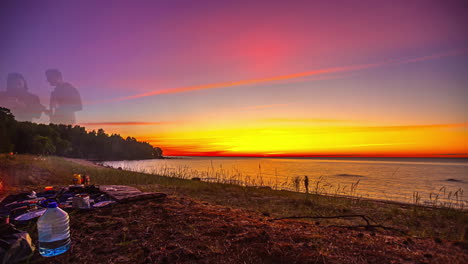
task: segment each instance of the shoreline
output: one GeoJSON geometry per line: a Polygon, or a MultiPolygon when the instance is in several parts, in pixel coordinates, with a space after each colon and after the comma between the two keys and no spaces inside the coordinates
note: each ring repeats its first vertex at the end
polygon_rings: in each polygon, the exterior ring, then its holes
{"type": "MultiPolygon", "coordinates": [[[[438,206],[434,206],[422,204],[416,204],[409,202],[404,202],[391,200],[387,200],[375,198],[364,197],[360,197],[348,195],[335,195],[327,194],[321,193],[323,194],[319,194],[309,193],[312,195],[318,195],[326,197],[337,197],[345,199],[358,200],[365,200],[371,202],[379,203],[396,205],[404,207],[418,206],[419,207],[435,209],[446,209],[450,207],[438,206]]],[[[91,160],[65,158],[70,161],[75,162],[81,165],[97,166],[107,168],[118,169],[111,166],[106,166],[99,163],[91,160]]],[[[289,190],[284,189],[276,190],[268,186],[250,186],[256,188],[265,188],[265,187],[269,188],[273,191],[277,191],[306,194],[304,192],[297,192],[289,190]]],[[[461,210],[468,211],[468,207],[461,210]]],[[[202,181],[211,184],[214,182],[202,181]]],[[[242,187],[246,187],[238,184],[234,184],[242,187]]],[[[129,172],[133,172],[132,171],[121,169],[129,172]]],[[[149,174],[153,175],[160,176],[155,174],[149,174]]],[[[234,183],[229,183],[232,184],[234,183]]]]}
{"type": "MultiPolygon", "coordinates": [[[[363,200],[372,201],[377,203],[392,204],[406,207],[413,206],[418,206],[426,208],[438,208],[442,209],[447,208],[455,208],[460,209],[464,211],[468,211],[468,200],[451,201],[447,201],[443,200],[436,202],[438,204],[431,203],[430,201],[426,200],[416,203],[409,201],[394,200],[390,200],[385,198],[379,198],[365,197],[357,195],[356,196],[345,194],[316,193],[310,192],[310,194],[323,196],[328,197],[337,197],[346,199],[359,200],[363,200]]],[[[223,179],[219,179],[213,178],[213,181],[208,180],[204,180],[204,178],[199,178],[202,182],[211,183],[221,183],[239,185],[237,186],[247,187],[243,185],[238,183],[231,182],[227,180],[223,183],[223,179]]],[[[299,191],[299,192],[289,189],[274,189],[274,187],[266,185],[267,186],[250,186],[248,187],[261,188],[269,188],[274,191],[282,191],[296,193],[300,193],[305,194],[305,191],[299,191]]],[[[107,165],[103,165],[102,163],[96,165],[102,166],[108,168],[121,169],[107,165]]],[[[458,180],[454,180],[450,178],[445,180],[446,181],[452,182],[452,181],[464,183],[464,181],[458,180]]],[[[140,172],[145,173],[152,175],[165,176],[146,172],[140,172]]],[[[194,179],[189,177],[190,178],[177,177],[183,179],[194,179]]],[[[120,161],[111,161],[114,162],[125,162],[126,160],[120,161]]],[[[134,172],[129,170],[125,171],[134,172]]],[[[123,167],[122,170],[126,170],[123,167]]],[[[167,176],[170,177],[175,177],[173,176],[167,176]]],[[[408,196],[408,200],[410,199],[408,196]]]]}

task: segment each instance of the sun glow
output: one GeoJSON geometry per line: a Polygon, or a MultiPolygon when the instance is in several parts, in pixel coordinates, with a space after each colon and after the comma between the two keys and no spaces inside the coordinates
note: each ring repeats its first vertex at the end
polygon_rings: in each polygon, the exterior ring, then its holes
{"type": "Polygon", "coordinates": [[[157,144],[163,146],[167,155],[204,155],[209,156],[213,155],[236,156],[310,156],[319,155],[342,156],[441,156],[462,157],[466,156],[468,133],[468,124],[427,125],[413,126],[341,126],[319,125],[276,127],[259,124],[254,127],[244,128],[229,127],[224,128],[207,130],[192,128],[192,131],[174,132],[143,136],[140,138],[151,143],[152,139],[157,139],[157,144]]]}

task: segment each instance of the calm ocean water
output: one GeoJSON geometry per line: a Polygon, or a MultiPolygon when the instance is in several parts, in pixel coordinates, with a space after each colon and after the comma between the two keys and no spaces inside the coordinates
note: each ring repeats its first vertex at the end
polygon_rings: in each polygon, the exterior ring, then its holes
{"type": "Polygon", "coordinates": [[[131,161],[118,161],[104,162],[108,165],[134,171],[153,173],[186,178],[198,177],[205,181],[221,181],[244,185],[269,186],[275,189],[281,189],[305,191],[302,180],[298,189],[294,182],[295,178],[303,179],[306,174],[309,178],[309,191],[330,194],[347,195],[403,202],[438,203],[453,203],[468,205],[467,195],[463,194],[463,190],[468,192],[468,159],[418,158],[253,158],[201,157],[174,157],[170,159],[131,161]]]}

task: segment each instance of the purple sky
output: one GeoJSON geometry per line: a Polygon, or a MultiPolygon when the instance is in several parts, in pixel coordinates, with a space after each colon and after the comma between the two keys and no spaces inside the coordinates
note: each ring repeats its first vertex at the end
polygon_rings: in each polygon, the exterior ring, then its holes
{"type": "MultiPolygon", "coordinates": [[[[20,72],[26,77],[31,91],[39,95],[44,105],[48,105],[51,88],[45,81],[44,71],[48,68],[58,68],[63,72],[64,78],[78,88],[85,104],[84,110],[77,114],[78,123],[137,122],[172,122],[174,125],[145,128],[131,126],[105,127],[115,132],[149,138],[153,135],[178,131],[198,131],[194,122],[210,127],[244,124],[267,118],[313,118],[346,120],[353,124],[390,125],[468,123],[465,103],[468,96],[468,62],[467,1],[231,1],[104,1],[2,1],[0,11],[0,28],[2,39],[0,46],[0,91],[5,89],[7,72],[20,72]],[[338,67],[350,67],[345,70],[283,79],[279,77],[338,67]],[[262,82],[242,82],[256,79],[270,79],[262,82]],[[380,64],[376,67],[358,68],[369,64],[380,64]],[[133,99],[117,100],[136,95],[133,99]],[[138,96],[146,93],[153,96],[138,96]]],[[[44,115],[38,122],[49,122],[44,115]]]]}

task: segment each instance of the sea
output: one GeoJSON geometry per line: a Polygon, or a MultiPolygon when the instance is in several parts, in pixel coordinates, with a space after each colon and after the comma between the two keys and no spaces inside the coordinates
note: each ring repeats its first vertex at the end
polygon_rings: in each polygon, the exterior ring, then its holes
{"type": "Polygon", "coordinates": [[[122,161],[107,161],[104,165],[135,171],[188,179],[198,178],[202,181],[217,182],[283,190],[312,193],[336,196],[349,196],[366,199],[373,199],[436,206],[445,206],[467,209],[468,203],[468,173],[468,159],[448,158],[274,158],[240,157],[169,157],[165,159],[122,161]],[[307,191],[304,179],[307,175],[308,184],[307,191]]]}

